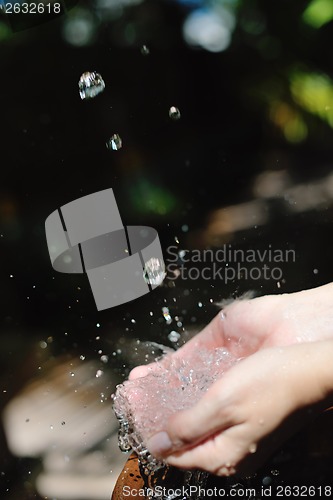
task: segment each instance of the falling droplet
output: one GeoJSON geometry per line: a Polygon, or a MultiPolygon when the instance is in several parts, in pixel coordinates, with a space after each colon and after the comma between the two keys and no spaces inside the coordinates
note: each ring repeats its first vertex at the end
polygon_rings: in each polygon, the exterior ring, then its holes
{"type": "Polygon", "coordinates": [[[168,338],[171,342],[177,342],[179,340],[180,336],[179,332],[173,331],[169,333],[168,338]]]}
{"type": "Polygon", "coordinates": [[[161,284],[166,276],[164,263],[161,259],[153,257],[147,261],[144,268],[143,273],[143,277],[146,283],[151,285],[155,285],[157,286],[161,284]]]}
{"type": "Polygon", "coordinates": [[[142,45],[141,50],[141,54],[145,56],[149,55],[150,54],[150,50],[149,49],[146,45],[142,45]]]}
{"type": "Polygon", "coordinates": [[[120,150],[122,147],[122,140],[119,134],[113,134],[106,144],[107,148],[116,151],[120,150]]]}
{"type": "Polygon", "coordinates": [[[169,110],[169,116],[172,120],[176,121],[180,119],[181,115],[180,111],[177,107],[173,106],[171,106],[169,110]]]}
{"type": "Polygon", "coordinates": [[[169,309],[168,307],[163,307],[162,310],[162,312],[167,324],[170,324],[172,322],[172,318],[170,314],[169,309]]]}
{"type": "Polygon", "coordinates": [[[270,485],[272,482],[272,478],[269,476],[265,476],[264,478],[263,476],[262,483],[265,487],[266,486],[270,485]]]}
{"type": "Polygon", "coordinates": [[[73,377],[75,376],[75,373],[74,372],[70,372],[70,376],[73,377]]]}
{"type": "Polygon", "coordinates": [[[100,359],[102,362],[106,364],[107,363],[109,359],[107,355],[102,355],[100,359]]]}
{"type": "Polygon", "coordinates": [[[97,370],[96,374],[96,378],[100,378],[103,374],[103,371],[101,370],[97,370]]]}
{"type": "Polygon", "coordinates": [[[86,99],[90,99],[95,97],[102,92],[105,88],[105,84],[100,74],[93,72],[86,72],[81,75],[78,85],[79,85],[79,93],[82,100],[86,99]]]}
{"type": "Polygon", "coordinates": [[[274,476],[278,476],[280,472],[278,471],[280,470],[271,470],[271,474],[274,476]]]}
{"type": "Polygon", "coordinates": [[[85,360],[85,356],[84,355],[80,355],[80,360],[83,360],[81,361],[85,360]]]}

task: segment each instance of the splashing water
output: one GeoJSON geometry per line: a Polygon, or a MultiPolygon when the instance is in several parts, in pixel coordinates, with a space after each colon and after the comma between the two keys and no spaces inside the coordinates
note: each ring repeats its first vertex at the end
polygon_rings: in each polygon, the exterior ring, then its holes
{"type": "Polygon", "coordinates": [[[132,448],[137,454],[147,474],[155,472],[165,465],[150,454],[146,444],[150,436],[166,428],[167,421],[170,416],[178,411],[192,407],[203,395],[213,383],[238,361],[225,348],[218,348],[213,351],[201,348],[191,356],[191,360],[186,360],[174,354],[165,356],[162,360],[157,362],[153,369],[147,376],[127,381],[117,386],[116,392],[113,396],[113,407],[120,424],[119,437],[119,446],[122,451],[127,451],[132,448]]]}

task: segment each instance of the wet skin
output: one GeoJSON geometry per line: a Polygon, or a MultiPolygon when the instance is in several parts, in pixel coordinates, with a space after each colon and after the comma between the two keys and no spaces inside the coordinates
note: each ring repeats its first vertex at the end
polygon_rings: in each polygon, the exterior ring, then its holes
{"type": "MultiPolygon", "coordinates": [[[[225,347],[242,360],[213,385],[193,408],[177,413],[169,419],[167,428],[151,437],[147,445],[151,452],[168,463],[183,468],[199,468],[221,476],[237,473],[246,474],[254,472],[284,439],[318,413],[333,404],[333,285],[329,284],[315,289],[289,294],[262,297],[250,300],[236,301],[229,305],[213,319],[207,327],[184,346],[172,355],[190,359],[193,352],[203,346],[207,348],[225,347]]],[[[143,376],[155,369],[153,364],[135,368],[130,375],[131,379],[143,376]]]]}

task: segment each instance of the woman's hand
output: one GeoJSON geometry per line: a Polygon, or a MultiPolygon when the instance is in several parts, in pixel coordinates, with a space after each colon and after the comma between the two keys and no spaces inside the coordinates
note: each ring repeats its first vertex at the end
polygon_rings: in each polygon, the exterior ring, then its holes
{"type": "Polygon", "coordinates": [[[328,407],[333,391],[333,341],[306,343],[280,348],[269,348],[256,353],[241,361],[218,380],[213,385],[194,407],[177,413],[170,418],[166,429],[150,438],[146,446],[153,455],[164,459],[169,464],[185,469],[198,468],[219,475],[229,475],[235,473],[248,474],[254,472],[274,449],[278,447],[287,436],[317,412],[328,407]]]}
{"type": "MultiPolygon", "coordinates": [[[[219,313],[202,331],[171,356],[189,360],[197,349],[223,347],[242,360],[213,385],[203,398],[191,409],[178,413],[170,418],[167,429],[151,437],[148,447],[153,454],[164,458],[172,465],[188,468],[197,467],[221,475],[254,470],[281,442],[282,437],[291,433],[299,423],[296,417],[301,415],[304,421],[311,406],[311,413],[318,407],[325,408],[329,405],[326,399],[332,388],[333,300],[333,283],[318,288],[289,294],[266,296],[249,300],[236,300],[219,313]]],[[[156,369],[157,364],[136,367],[130,374],[130,379],[143,376],[156,369]]]]}

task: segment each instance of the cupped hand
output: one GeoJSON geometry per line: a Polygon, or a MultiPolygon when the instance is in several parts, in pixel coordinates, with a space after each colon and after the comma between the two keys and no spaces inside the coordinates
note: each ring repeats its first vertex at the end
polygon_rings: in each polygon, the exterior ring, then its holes
{"type": "MultiPolygon", "coordinates": [[[[323,361],[328,360],[326,366],[331,366],[331,358],[327,359],[327,353],[332,355],[333,331],[333,285],[329,284],[318,288],[295,293],[260,297],[250,300],[237,300],[226,307],[198,334],[171,356],[189,360],[197,349],[223,347],[242,360],[215,383],[200,401],[191,409],[175,414],[170,418],[167,428],[151,437],[148,447],[153,454],[163,458],[172,465],[187,468],[200,468],[219,475],[228,475],[236,471],[241,473],[255,470],[281,442],[282,437],[290,434],[299,424],[298,416],[306,421],[309,405],[328,406],[325,395],[331,392],[331,386],[326,382],[331,378],[331,373],[319,377],[311,364],[317,362],[318,372],[325,371],[323,361]]],[[[143,376],[156,369],[157,364],[136,367],[130,374],[130,380],[143,376]]]]}
{"type": "Polygon", "coordinates": [[[190,409],[179,412],[170,417],[167,428],[151,437],[146,445],[154,456],[164,459],[168,464],[187,469],[198,468],[217,475],[246,474],[254,472],[291,432],[331,404],[333,388],[333,371],[331,364],[333,353],[333,341],[320,341],[311,343],[304,343],[281,348],[275,347],[262,350],[242,360],[216,381],[196,405],[190,409]]]}

